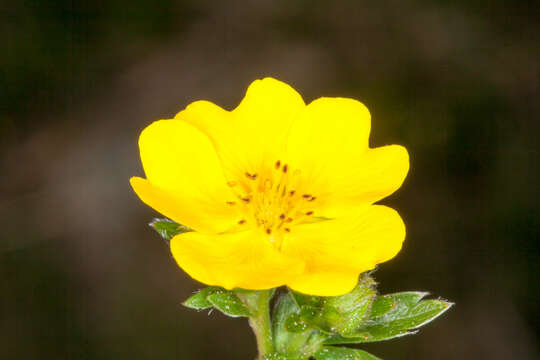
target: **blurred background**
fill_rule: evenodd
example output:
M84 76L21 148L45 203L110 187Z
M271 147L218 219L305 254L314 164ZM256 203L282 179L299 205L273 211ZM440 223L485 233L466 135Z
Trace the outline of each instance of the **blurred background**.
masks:
M171 117L195 99L208 99L230 110L238 104L251 80L269 75L292 84L308 102L322 95L358 98L369 107L373 118L371 145L403 144L411 154L411 171L401 190L383 202L399 210L407 225L408 236L401 253L374 273L382 293L422 289L457 303L452 310L414 336L362 347L383 359L539 359L539 252L538 169L540 12L536 1L414 1L320 1L314 0L238 1L157 0L57 1L24 0L1 4L0 114L0 359L253 359L256 345L246 321L182 308L181 302L201 286L176 267L164 242L146 224L158 214L138 200L127 183L130 176L142 174L137 145L138 133L153 120Z

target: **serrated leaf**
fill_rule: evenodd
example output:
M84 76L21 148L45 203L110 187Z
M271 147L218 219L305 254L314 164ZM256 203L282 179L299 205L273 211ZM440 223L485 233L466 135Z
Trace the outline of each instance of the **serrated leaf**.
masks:
M162 238L168 242L175 236L182 233L193 231L185 226L168 219L164 219L154 218L148 225L155 230Z
M207 296L220 292L226 292L228 291L220 287L210 286L199 291L187 299L183 304L185 306L194 309L198 310L202 310L210 308L213 306L211 302L207 300Z
M314 357L318 360L380 360L380 358L374 356L362 350L343 347L326 346L314 354Z
M362 328L356 333L349 337L339 336L333 336L325 341L326 344L343 344L362 343L380 341L415 333L412 330L416 329L430 322L448 310L454 304L441 300L427 300L419 301L427 294L418 292L406 292L386 295L383 297L392 299L395 303L394 307L383 315L370 318ZM374 315L380 315L377 311Z
M224 292L217 292L208 296L207 295L207 300L217 309L226 315L232 317L248 317L251 315L249 310L235 293L230 291L226 291Z
M329 334L339 334L343 336L348 336L358 331L366 320L368 315L371 304L376 295L373 286L374 282L369 276L365 276L351 292L342 296L330 297L318 297L301 294L293 292L294 298L300 308L300 316L306 323L319 329Z

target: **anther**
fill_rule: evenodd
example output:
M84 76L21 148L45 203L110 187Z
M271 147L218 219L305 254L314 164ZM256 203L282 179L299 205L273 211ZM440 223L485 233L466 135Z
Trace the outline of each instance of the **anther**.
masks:
M288 170L288 165L286 164L284 164L282 169L283 173L286 173Z
M266 231L267 234L270 235L272 231L270 230L272 229L267 228Z
M309 216L312 215L313 215L314 212L313 211L309 211L304 214Z
M236 202L232 201L226 201L227 206L228 205L232 205L230 206L236 205Z
M295 194L295 190L291 190L290 192L289 190L289 195L292 196Z
M246 223L246 221L247 220L243 219L237 222L239 223L237 224L242 225Z
M314 201L316 198L317 197L312 197L307 201Z
M285 228L283 229L287 232L290 232L290 228Z
M283 220L284 218L285 220L285 214L282 213L279 217L279 218Z
M241 200L246 203L249 203L250 201L250 199L248 198L242 198Z
M312 198L313 197L309 194L303 194L302 197L306 199Z
M280 168L281 164L282 163L278 160L275 164L275 168L278 169Z
M290 217L286 219L286 222L290 222L289 223L293 221L293 218Z
M255 180L257 178L257 174L256 173L254 174L250 174L249 172L245 172L245 176L252 180Z

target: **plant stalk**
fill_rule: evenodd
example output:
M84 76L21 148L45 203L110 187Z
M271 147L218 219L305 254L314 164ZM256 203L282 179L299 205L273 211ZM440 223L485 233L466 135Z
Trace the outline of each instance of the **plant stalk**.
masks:
M255 335L257 341L258 355L257 360L264 360L266 355L272 354L274 351L274 347L272 331L272 325L270 315L270 301L273 295L273 290L264 290L255 292L244 298L253 314L253 316L249 318L249 323Z

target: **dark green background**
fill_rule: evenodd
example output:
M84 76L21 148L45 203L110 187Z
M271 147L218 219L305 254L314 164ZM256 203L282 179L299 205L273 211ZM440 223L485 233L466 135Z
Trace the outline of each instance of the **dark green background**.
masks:
M414 336L364 347L384 359L537 359L539 355L538 217L539 7L535 1L213 1L19 1L0 6L0 230L0 359L253 359L255 344L245 320L228 319L218 313L197 313L179 304L200 286L176 267L164 243L145 225L156 213L142 204L129 188L128 178L141 173L137 144L138 133L153 120L170 117L192 101L204 98L230 109L237 105L251 80L270 75L292 84L308 101L323 95L358 98L370 108L373 117L372 146L394 143L405 145L411 154L411 171L402 189L383 202L399 210L407 225L408 236L401 253L374 273L381 291L426 290L458 304L449 312Z

